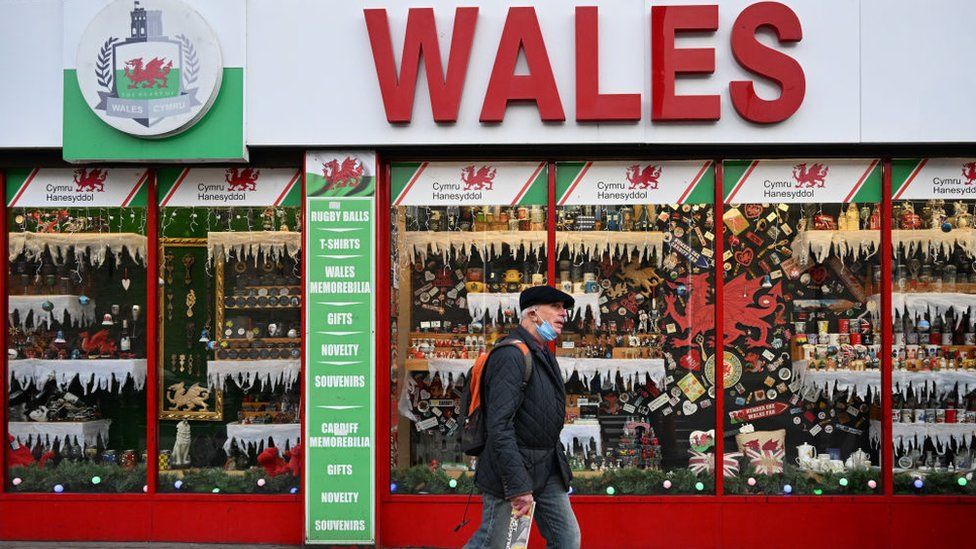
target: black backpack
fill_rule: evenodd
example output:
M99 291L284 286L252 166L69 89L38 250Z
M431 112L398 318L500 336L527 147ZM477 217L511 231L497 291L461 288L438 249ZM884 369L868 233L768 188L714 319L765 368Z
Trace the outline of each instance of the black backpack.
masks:
M531 353L527 345L519 339L506 339L496 344L489 352L480 354L467 374L461 400L462 423L461 448L466 455L473 456L480 456L486 444L485 414L482 399L482 388L481 381L488 358L494 351L505 346L517 346L524 355L524 369L521 387L523 394L532 373L533 361Z

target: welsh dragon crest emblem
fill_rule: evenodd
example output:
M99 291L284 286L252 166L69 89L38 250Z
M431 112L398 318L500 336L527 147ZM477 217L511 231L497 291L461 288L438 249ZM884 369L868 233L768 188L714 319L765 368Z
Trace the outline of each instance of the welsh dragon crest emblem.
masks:
M200 61L193 43L184 33L169 37L163 33L164 11L146 9L136 0L131 11L130 36L124 40L110 36L99 49L94 71L99 88L98 95L100 100L94 109L104 111L106 116L130 119L148 128L167 117L186 114L202 103L195 97L198 90L194 87L199 75Z

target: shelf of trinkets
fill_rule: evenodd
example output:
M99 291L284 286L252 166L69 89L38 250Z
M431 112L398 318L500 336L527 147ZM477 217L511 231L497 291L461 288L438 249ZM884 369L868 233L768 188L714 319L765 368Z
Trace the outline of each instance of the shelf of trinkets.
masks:
M215 349L216 360L256 360L279 359L296 359L301 357L301 338L233 338L220 340Z

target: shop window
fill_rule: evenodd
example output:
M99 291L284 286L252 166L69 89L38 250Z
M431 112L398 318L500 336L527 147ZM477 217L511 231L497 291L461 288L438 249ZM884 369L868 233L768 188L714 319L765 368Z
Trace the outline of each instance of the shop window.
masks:
M575 474L574 494L708 493L714 487L714 347L714 172L710 161L676 162L631 162L561 163L557 165L556 258L557 286L575 296L577 310L565 330L556 353L566 378L568 415L562 438Z
M523 288L547 283L546 234L546 169L544 163L475 163L393 164L392 169L393 204L391 211L393 359L391 405L397 417L391 426L391 490L395 493L466 493L473 487L473 463L460 449L460 393L464 377L478 355L514 329L518 321L518 294Z
M146 266L147 258L145 169L81 169L73 170L13 170L7 171L9 262L7 278L8 308L8 403L7 490L14 492L142 492L146 481Z
M302 344L301 229L300 186L296 185L298 170L242 168L160 170L159 257L159 312L158 491L163 492L247 493L297 493L302 464L300 438L301 399L300 382Z
M976 303L976 265L973 246L974 202L965 192L976 178L976 163L971 159L922 159L893 161L892 182L893 204L892 231L893 260L892 301L893 324L892 427L894 458L894 489L897 494L971 494L969 483L973 459L973 438L976 433Z
M724 164L725 208L723 216L724 232L725 433L728 441L726 452L742 452L742 474L725 482L727 494L779 494L880 493L879 441L881 342L879 321L881 282L880 253L880 161L872 160L792 161L731 161Z

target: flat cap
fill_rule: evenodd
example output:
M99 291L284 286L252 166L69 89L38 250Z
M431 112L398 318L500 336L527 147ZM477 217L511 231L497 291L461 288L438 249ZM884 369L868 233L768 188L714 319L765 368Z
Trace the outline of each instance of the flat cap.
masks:
M566 293L547 285L534 286L521 292L519 299L520 312L534 305L560 303L562 303L566 309L572 309L575 303L574 297Z

